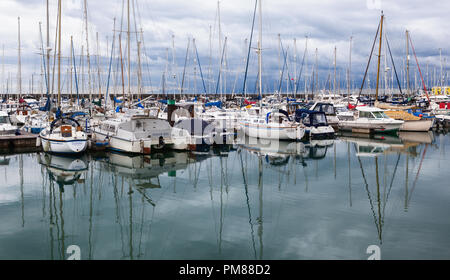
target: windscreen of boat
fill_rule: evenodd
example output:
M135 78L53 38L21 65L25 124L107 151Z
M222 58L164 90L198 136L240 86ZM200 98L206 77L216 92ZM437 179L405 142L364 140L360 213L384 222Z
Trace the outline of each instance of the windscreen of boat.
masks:
M388 117L384 112L380 111L374 111L376 112L372 112L376 119L377 118L388 118Z
M334 106L330 104L320 104L318 109L319 109L320 112L323 112L328 115L334 115L335 113Z
M0 124L8 124L9 122L7 116L0 116Z
M311 114L310 116L312 123L313 126L326 125L327 125L327 121L326 116L325 114Z

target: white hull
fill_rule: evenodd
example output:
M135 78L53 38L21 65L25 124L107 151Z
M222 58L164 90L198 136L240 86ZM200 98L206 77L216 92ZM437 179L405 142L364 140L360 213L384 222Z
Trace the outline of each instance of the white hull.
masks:
M305 133L304 129L298 126L278 126L275 124L270 123L258 124L252 124L248 122L242 122L241 127L246 135L252 137L265 139L276 140L298 140L302 139Z
M434 121L433 119L422 119L420 120L405 120L401 127L400 126L400 131L408 131L425 132L429 131L432 128Z
M88 145L87 136L84 132L78 131L75 127L71 126L71 136L64 137L60 131L61 127L56 128L52 131L50 131L50 128L44 128L39 135L41 140L41 144L44 152L58 153L67 154L78 154L82 153L87 150Z
M87 148L87 139L81 140L71 140L63 141L65 140L58 141L60 140L56 141L50 139L41 137L41 141L43 149L46 152L60 153L69 154L74 154L83 153Z
M356 120L354 121L340 121L339 124L339 129L344 130L364 130L378 132L389 132L398 131L403 124L403 122L402 121L394 122L372 121L364 121Z
M152 138L133 140L129 139L125 139L115 136L109 136L95 129L93 133L93 138L96 141L108 141L109 143L108 147L113 150L129 153L150 154L151 150L152 142Z

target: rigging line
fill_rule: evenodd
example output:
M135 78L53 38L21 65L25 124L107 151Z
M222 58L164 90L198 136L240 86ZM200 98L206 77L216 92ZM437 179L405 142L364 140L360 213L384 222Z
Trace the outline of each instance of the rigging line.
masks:
M284 74L284 72L286 65L286 56L280 41L281 49L282 52L284 57L284 60L281 73L280 78L278 90L278 94L281 94L282 83Z
M293 87L291 79L289 72L289 70L287 62L288 58L287 57L289 46L286 50L286 52L284 52L284 50L283 46L282 41L280 41L282 52L284 56L284 62L286 66L287 76L288 74L289 86L290 84L292 90ZM282 81L280 79L280 86Z
M77 105L79 105L79 95L78 82L76 66L76 59L74 49L73 43L72 45L73 62L74 66L75 81L77 96ZM105 106L106 108L106 103Z
M182 96L181 96L183 93L185 78L186 72L186 68L188 60L189 49L190 45L190 40L188 37L188 42L186 52L184 66L183 71L181 84L180 91L180 99L182 99Z
M247 79L249 62L251 47L253 35L255 20L256 16L257 4L258 0L255 0L255 6L253 16L251 33L250 38L248 49L247 59L246 62L246 66L245 70L243 86L242 93L243 94L245 93L246 83Z
M428 144L425 144L425 148L423 152L422 156L417 173L416 174L415 179L413 183L413 186L411 190L410 194L408 198L408 205L411 198L413 192L415 188L422 165L424 159L428 146Z
M296 94L298 93L299 83L302 73L304 65L306 54L307 51L305 47L305 50L303 54L302 62L300 71L298 77L297 77L295 93Z
M397 169L400 159L401 153L398 153L398 157L397 160L392 177L392 178L389 189L388 188L388 192L386 196L386 197L386 203L387 201L389 197L390 192L392 188L393 184ZM384 217L384 212L386 204L385 202L385 204L383 208L383 215Z
M225 52L226 49L227 37L225 37L224 46L222 52L222 56L221 58L220 69L221 67L222 66ZM218 78L216 86L216 91L215 93L217 96L218 92L220 82L221 72L220 70L219 70Z
M355 106L357 106L358 102L364 86L368 71L370 64L374 49L378 36L380 29L381 21L381 19L377 29L376 36L375 36L371 51L368 62L366 68L363 80L361 86L358 96L358 98Z
M423 76L420 68L416 54L412 41L411 36L408 36L411 44L412 50L414 54L417 65L421 79L424 90L424 91L426 94L428 101L429 103L430 101L429 97L428 95L426 86L424 82Z
M374 219L375 224L377 229L378 235L379 237L380 235L380 226L377 220L376 216L372 199L370 192L368 183L364 172L361 160L359 156L357 156L360 167L362 174L363 179L364 179L365 186L369 200L369 201ZM354 145L355 153L357 153L356 144ZM381 240L380 241L381 243Z
M197 58L198 65L199 65L200 74L202 79L202 83L204 90L205 94L207 94L206 86L205 83L202 71L200 60L198 53L198 51L195 43L195 39L193 39L193 43Z
M255 259L257 259L256 245L255 242L254 231L252 221L250 205L249 197L248 192L248 186L245 174L242 157L242 153L239 153L240 157L241 165L242 172L244 185L245 189L246 201L249 217L249 223L251 228L251 232L252 242Z
M396 69L393 58L391 51L389 42L386 33L385 36L386 41L390 56L393 67L397 82L401 95L403 95L400 82L398 77Z

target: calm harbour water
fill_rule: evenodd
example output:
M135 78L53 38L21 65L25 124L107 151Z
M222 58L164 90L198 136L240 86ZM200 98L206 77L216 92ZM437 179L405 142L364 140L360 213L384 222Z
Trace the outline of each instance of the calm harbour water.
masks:
M368 259L366 250L369 245L379 245L382 259L450 259L450 185L448 181L450 135L429 133L370 139L344 136L332 141L320 141L308 144L296 143L282 143L280 147L247 144L205 153L169 153L132 157L111 153L89 154L77 159L37 153L0 156L0 259L67 259L66 248L72 244L81 248L81 259Z

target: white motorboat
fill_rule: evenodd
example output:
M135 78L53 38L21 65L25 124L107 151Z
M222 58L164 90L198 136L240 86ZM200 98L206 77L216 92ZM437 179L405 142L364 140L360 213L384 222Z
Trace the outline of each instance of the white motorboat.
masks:
M384 112L384 110L374 107L361 106L363 107L356 107L356 111L353 119L349 120L339 120L339 129L345 130L349 130L353 132L362 133L397 133L404 122L400 120L395 120L387 116Z
M153 148L160 149L167 145L172 145L173 143L171 135L172 129L168 121L149 116L132 116L130 117L124 116L116 118L104 120L97 126L92 129L92 140L95 142L108 142L107 147L112 150L129 153L150 154L153 146Z
M327 121L328 119L325 113L321 111L314 111L302 109L297 109L295 113L295 120L305 126L305 134L310 140L313 139L334 138L335 134L334 128L330 125L329 125Z
M250 115L246 118L240 121L240 126L246 135L257 138L267 139L290 140L301 140L305 134L305 128L301 125L293 120L292 121L285 110L274 110L264 115L262 114L254 115Z
M338 129L339 119L338 119L334 105L331 103L320 102L316 102L313 106L310 107L310 110L315 111L323 112L326 116L326 120L328 124L329 125L333 127L333 129Z

